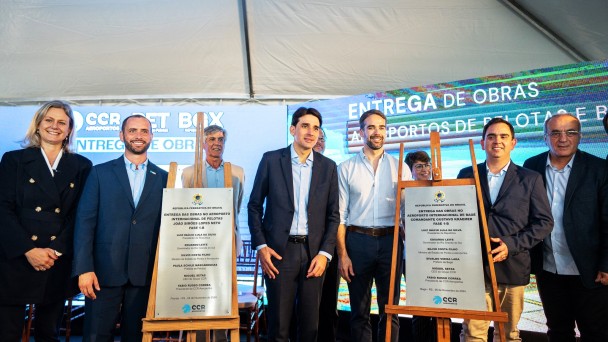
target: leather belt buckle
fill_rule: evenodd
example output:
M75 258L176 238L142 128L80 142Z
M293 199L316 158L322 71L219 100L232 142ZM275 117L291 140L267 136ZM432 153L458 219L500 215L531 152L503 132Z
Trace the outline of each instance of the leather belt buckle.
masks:
M305 235L291 235L288 237L288 241L295 244L300 244L307 243L308 241L308 237Z
M352 226L348 226L347 229L348 231L362 234L374 237L382 237L388 235L393 234L394 230L394 226L378 227L368 227Z

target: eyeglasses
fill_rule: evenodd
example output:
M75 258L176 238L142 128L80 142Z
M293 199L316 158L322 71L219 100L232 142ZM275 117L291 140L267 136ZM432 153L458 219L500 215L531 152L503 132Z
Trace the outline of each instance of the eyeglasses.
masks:
M580 132L576 130L571 130L559 131L555 130L557 131L552 131L547 134L549 136L553 139L557 139L560 138L564 133L568 138L572 138L577 136L580 135Z
M414 164L413 166L416 170L420 170L424 168L428 168L429 169L431 168L431 164L427 163L425 164Z
M318 142L325 142L325 139L323 138L318 138Z

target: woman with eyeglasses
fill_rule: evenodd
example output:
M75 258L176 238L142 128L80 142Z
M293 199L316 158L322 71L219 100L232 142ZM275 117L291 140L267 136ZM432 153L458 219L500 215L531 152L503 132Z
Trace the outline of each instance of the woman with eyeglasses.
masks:
M0 165L0 341L20 342L24 324L25 309L27 304L35 304L35 318L33 322L36 341L59 341L59 331L66 299L78 293L78 288L72 284L71 275L72 251L75 208L87 175L92 165L90 160L72 152L71 143L74 137L74 119L70 106L62 101L51 101L43 105L33 117L22 144L23 149L7 152L3 155Z
M412 174L413 180L430 180L432 177L430 159L429 155L424 151L415 151L407 154L404 161L410 169ZM436 341L436 328L435 319L430 317L412 316L412 333L415 341ZM403 272L405 277L405 266Z
M410 169L414 180L427 180L431 179L431 170L430 157L426 152L422 151L415 151L407 154L404 161Z

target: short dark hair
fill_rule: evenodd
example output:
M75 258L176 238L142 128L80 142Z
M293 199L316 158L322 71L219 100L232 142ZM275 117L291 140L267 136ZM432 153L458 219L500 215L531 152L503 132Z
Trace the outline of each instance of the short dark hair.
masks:
M132 118L143 118L147 120L151 130L152 128L151 123L149 119L143 115L139 114L135 114L130 116L129 116L124 119L121 125L121 132L125 133L124 132L126 125L127 121Z
M548 130L548 124L553 118L565 116L569 116L575 119L577 124L577 128L579 132L581 131L582 127L579 119L575 116L569 113L557 113L546 120L544 123L543 131L545 135L549 133L547 130ZM604 125L606 128L606 123L605 125L606 120L604 120Z
M383 118L386 124L387 119L385 115L382 111L375 109L371 109L373 110L369 110L363 113L359 119L360 129L364 130L365 121L369 116L373 115L377 115Z
M294 113L292 117L291 124L291 126L297 126L297 122L298 123L300 118L305 115L312 115L316 117L319 121L319 125L321 128L322 124L322 117L320 113L317 109L313 108L299 107Z
M405 157L405 162L411 170L413 166L413 164L418 161L426 163L430 162L430 156L424 151L417 151L413 152L409 152Z
M515 133L514 128L511 123L510 123L506 120L499 117L491 119L491 120L483 126L482 139L485 140L486 133L490 126L494 125L495 124L502 123L506 124L509 128L513 139L514 137L515 139Z
M603 125L607 134L608 134L608 114L605 114L603 120Z

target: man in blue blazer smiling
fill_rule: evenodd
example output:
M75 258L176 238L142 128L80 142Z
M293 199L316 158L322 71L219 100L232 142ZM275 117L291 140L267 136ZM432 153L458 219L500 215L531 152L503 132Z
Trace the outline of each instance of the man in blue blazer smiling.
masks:
M294 138L293 144L286 148L265 153L259 165L248 205L248 218L253 246L258 250L262 267L266 278L268 302L268 341L287 341L289 337L289 328L294 305L297 318L297 332L299 341L317 341L319 307L324 273L328 262L337 262L331 260L334 250L339 219L337 170L335 162L312 150L317 141L323 118L316 109L303 107L294 112L289 132Z
M531 261L529 251L552 231L553 221L541 175L535 172L514 164L509 157L517 142L513 126L507 121L501 118L494 118L483 127L481 145L486 154L486 162L477 165L489 236L492 244L491 250L495 271L501 310L508 313L509 319L505 326L507 341L521 341L517 325L523 310L525 285L530 281ZM461 340L466 342L487 340L489 321L464 319ZM487 261L483 260L486 267L486 304L491 311L493 299L488 274ZM471 166L460 171L458 178L472 178L474 173ZM494 341L498 341L497 328L494 332Z
M85 296L85 320L83 341L112 341L117 318L121 314L121 341L142 341L142 319L145 315L161 217L162 193L167 181L167 173L148 160L147 151L153 137L149 120L142 115L133 115L123 120L120 137L125 146L124 155L115 160L94 166L88 178L77 211L74 239L74 257L72 274L79 277L79 288Z

